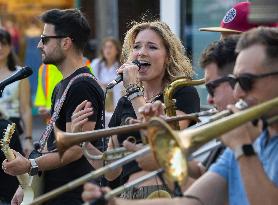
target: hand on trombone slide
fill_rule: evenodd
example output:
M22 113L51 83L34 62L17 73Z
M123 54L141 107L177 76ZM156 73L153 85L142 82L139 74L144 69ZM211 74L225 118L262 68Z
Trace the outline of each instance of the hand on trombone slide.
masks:
M104 194L109 192L111 190L107 187L100 187L91 183L85 183L83 192L82 193L82 197L83 201L88 202L87 204L93 200L95 200L101 198ZM108 201L107 205L114 205L114 198L112 198Z
M248 122L242 125L241 126L230 131L225 133L221 136L221 140L226 146L232 148L230 149L234 149L238 146L245 144L252 144L259 135L262 130L262 122L260 119L256 125L254 125L254 122ZM240 112L240 110L233 105L228 105L227 108L229 110L233 113Z

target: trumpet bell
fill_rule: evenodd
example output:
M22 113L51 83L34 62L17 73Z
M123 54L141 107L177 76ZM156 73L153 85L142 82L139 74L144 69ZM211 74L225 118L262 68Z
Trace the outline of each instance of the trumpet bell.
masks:
M177 131L175 131L166 123L162 119L158 118L152 118L147 131L148 133L148 139L150 144L153 149L154 156L160 165L163 165L164 170L163 177L169 187L174 187L175 184L182 185L186 182L186 179L188 175L188 170L187 161L184 153L180 148L176 135L177 135Z

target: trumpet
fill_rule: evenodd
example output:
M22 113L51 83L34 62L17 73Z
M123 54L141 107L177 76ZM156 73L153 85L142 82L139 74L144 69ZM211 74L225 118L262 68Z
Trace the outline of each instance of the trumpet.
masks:
M63 156L64 152L69 148L74 145L77 145L83 142L90 141L94 141L104 137L111 136L117 134L121 134L139 130L147 128L149 124L149 122L141 122L143 123L138 123L129 125L125 125L111 128L97 130L89 131L85 132L75 133L64 132L60 130L55 126L54 130L56 139L56 143L60 156ZM199 117L206 116L210 116L218 112L217 111L216 109L210 109L212 110L202 111L202 112L183 115L176 116L165 119L167 123L176 121L185 120L185 119L190 120L197 122L199 122Z
M163 175L166 182L170 187L175 187L180 186L185 183L188 175L188 171L187 158L191 153L202 145L218 136L235 128L247 122L258 118L275 107L276 109L278 105L278 98L276 98L263 103L239 112L235 113L223 118L193 129L186 129L182 131L175 131L165 122L158 118L152 118L149 124L150 124L147 131L148 135L148 139L154 155L158 163L165 171Z

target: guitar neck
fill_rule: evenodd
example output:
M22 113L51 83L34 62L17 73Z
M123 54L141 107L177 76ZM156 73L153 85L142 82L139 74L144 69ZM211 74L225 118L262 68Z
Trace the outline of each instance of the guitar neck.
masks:
M29 185L30 178L29 174L25 173L25 174L18 175L16 176L19 182L23 189L31 185ZM8 161L11 161L15 159L16 158L14 154L10 148L9 148L5 150L3 150L5 156Z

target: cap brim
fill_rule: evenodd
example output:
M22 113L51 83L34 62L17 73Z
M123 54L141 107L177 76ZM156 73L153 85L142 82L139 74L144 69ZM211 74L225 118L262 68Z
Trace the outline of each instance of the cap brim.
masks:
M240 31L229 29L224 28L220 27L208 27L204 28L200 28L199 31L214 32L230 32L237 33L241 33L241 31Z

